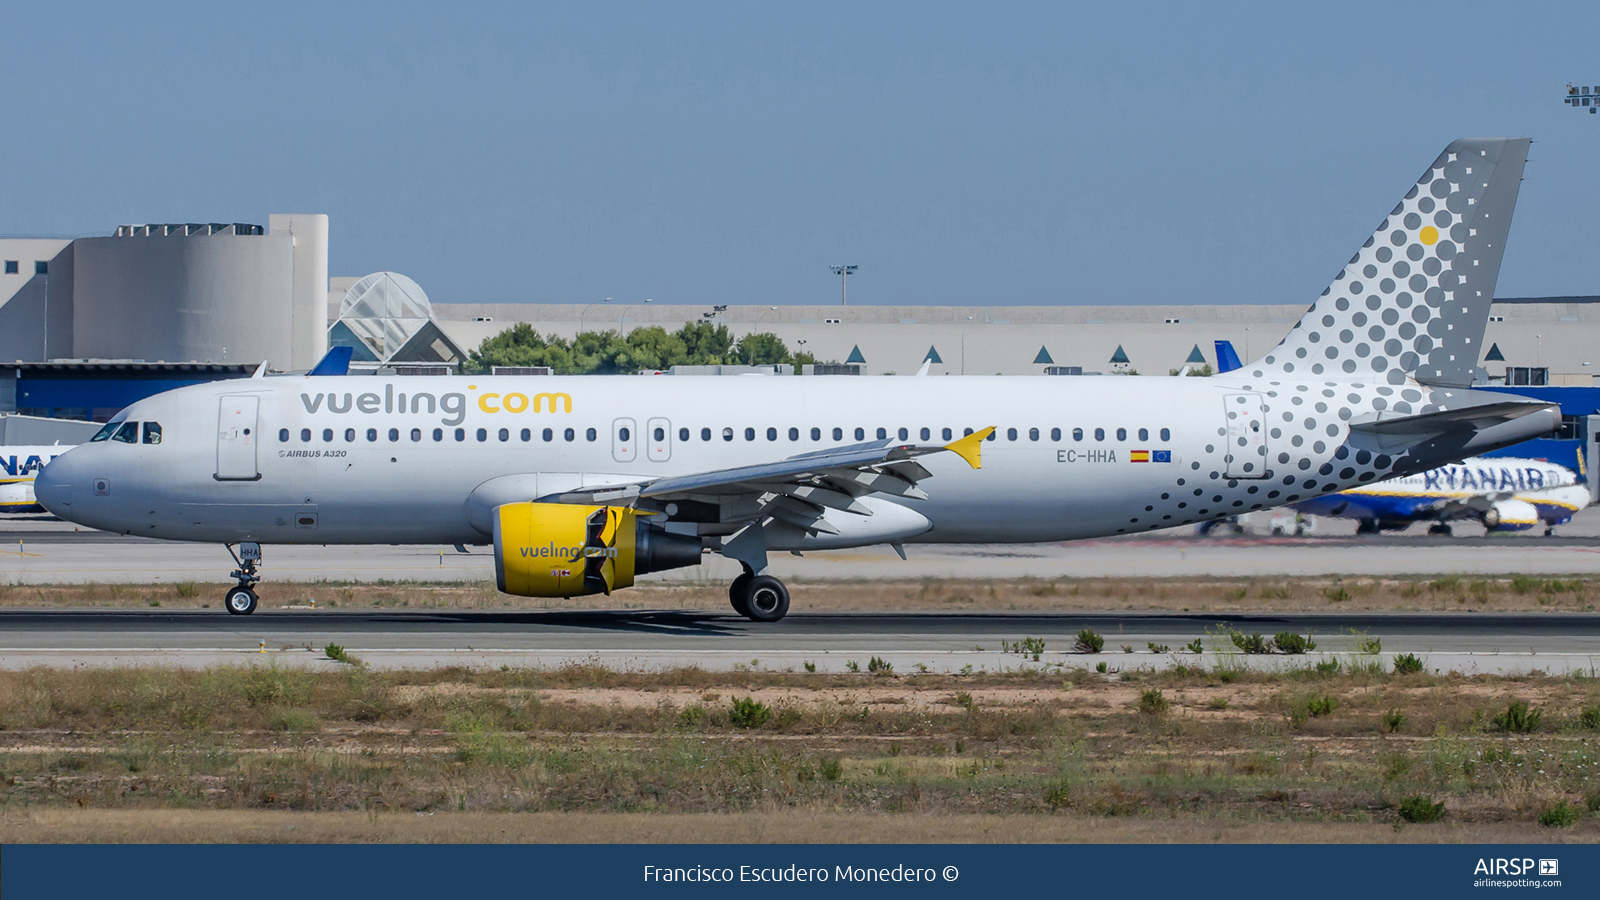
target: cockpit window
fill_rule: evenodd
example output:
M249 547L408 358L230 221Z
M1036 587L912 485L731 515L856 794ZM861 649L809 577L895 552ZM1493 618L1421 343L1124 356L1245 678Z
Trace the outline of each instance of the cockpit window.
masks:
M162 439L162 429L160 424L155 422L145 422L143 428L143 443L149 445L160 444Z
M138 442L138 423L130 421L122 423L115 433L111 436L113 440L132 444Z
M106 440L121 426L122 422L113 422L105 425L90 439L90 442L101 442Z

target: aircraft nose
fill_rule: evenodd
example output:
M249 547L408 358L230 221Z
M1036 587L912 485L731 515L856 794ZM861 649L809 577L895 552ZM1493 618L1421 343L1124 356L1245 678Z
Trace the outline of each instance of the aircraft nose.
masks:
M46 465L36 476L34 483L34 490L37 501L49 512L63 519L69 518L71 510L71 492L74 461L70 452L57 457Z

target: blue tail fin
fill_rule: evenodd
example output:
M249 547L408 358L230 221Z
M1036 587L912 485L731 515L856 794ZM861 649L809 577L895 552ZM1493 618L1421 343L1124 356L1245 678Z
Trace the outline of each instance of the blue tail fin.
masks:
M1229 340L1216 340L1215 345L1216 357L1218 361L1218 374L1225 373L1241 368L1242 364Z
M347 375L354 348L347 346L335 346L330 348L326 354L307 374L308 376Z

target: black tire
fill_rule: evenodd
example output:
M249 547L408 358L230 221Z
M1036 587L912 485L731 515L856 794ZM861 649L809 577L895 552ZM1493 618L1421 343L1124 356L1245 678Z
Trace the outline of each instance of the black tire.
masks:
M785 617L790 606L790 597L786 587L779 579L765 575L752 577L744 594L747 617L754 621L763 622L776 622Z
M249 615L256 610L258 603L258 597L254 591L247 587L236 587L227 593L224 600L224 605L230 615Z
M1375 519L1360 519L1358 525L1356 534L1361 535L1375 535L1381 533L1378 521Z
M734 610L740 615L749 618L750 614L747 604L749 583L755 576L747 571L740 575L730 584L729 593L730 602Z

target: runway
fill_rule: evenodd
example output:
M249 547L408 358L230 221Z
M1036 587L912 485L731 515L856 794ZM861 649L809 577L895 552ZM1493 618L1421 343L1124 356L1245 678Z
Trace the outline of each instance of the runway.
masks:
M1468 673L1593 672L1600 659L1600 614L1563 613L1434 615L1409 613L1291 614L1131 614L1119 612L1042 614L796 614L775 625L758 625L733 615L690 611L558 611L518 612L264 611L243 619L212 610L0 611L0 666L15 669L36 665L69 666L261 664L337 668L321 651L335 642L368 665L383 668L428 668L447 665L536 667L594 663L620 669L658 669L697 665L710 669L800 670L809 663L822 672L865 671L872 656L889 661L897 673L983 671L1106 664L1109 671L1186 664L1280 667L1330 659L1371 660L1357 648L1367 637L1380 639L1385 662L1397 653L1416 653L1430 669ZM1231 630L1269 635L1290 630L1314 636L1319 648L1306 656L1245 656L1236 652L1225 634ZM1089 627L1105 637L1105 653L1073 653L1076 634ZM1038 661L1004 646L1029 637L1045 642ZM1203 642L1200 656L1181 649L1196 638Z

